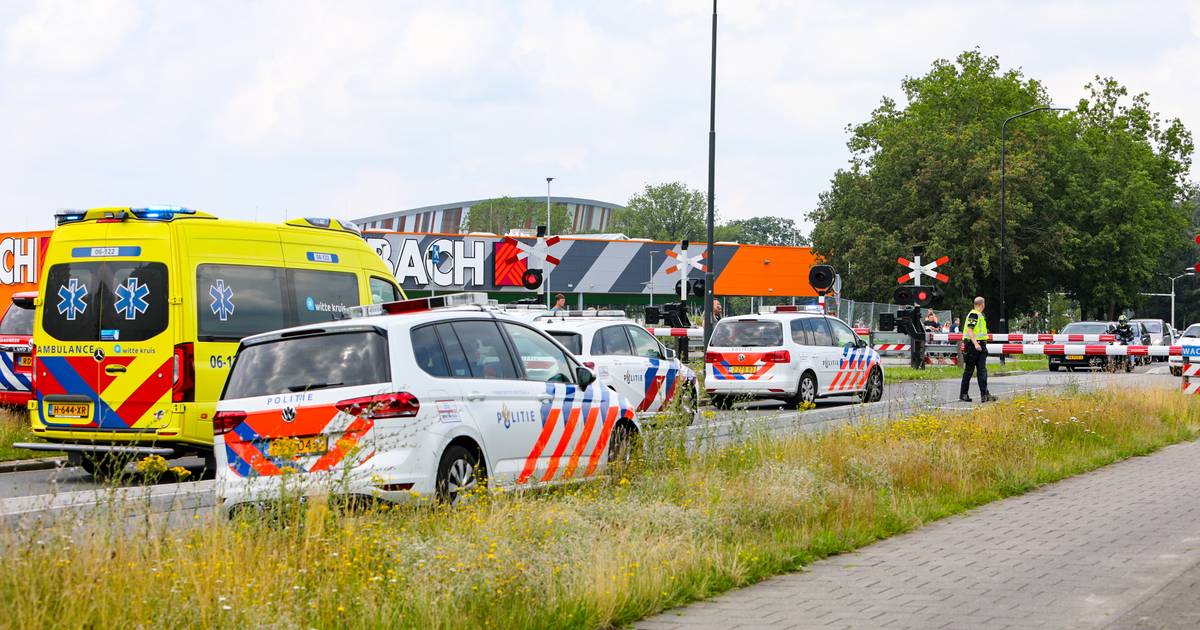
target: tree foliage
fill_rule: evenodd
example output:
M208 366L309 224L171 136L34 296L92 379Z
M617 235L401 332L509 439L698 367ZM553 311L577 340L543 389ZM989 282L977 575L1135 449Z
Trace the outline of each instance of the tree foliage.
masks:
M734 220L721 226L728 229L720 240L734 240L744 243L764 245L797 246L808 246L808 240L799 229L794 220L771 216L760 216L747 219Z
M699 190L690 190L680 181L656 185L647 185L643 191L631 197L626 207L615 212L612 222L611 231L623 233L631 237L670 241L679 241L685 239L696 241L706 241L707 196Z
M813 247L839 269L862 299L890 301L900 270L895 257L910 254L914 245L924 245L927 256L949 255L947 295L951 309L966 310L973 295L987 296L992 317L998 320L1001 125L1009 116L1053 102L1042 84L1016 70L1001 70L998 59L973 50L962 53L955 61L937 60L926 75L902 81L906 107L885 96L868 121L849 127L850 166L838 171L809 218L814 221ZM1047 292L1064 291L1082 304L1085 316L1111 316L1119 309L1138 304L1138 294L1187 243L1181 238L1190 222L1180 203L1190 192L1186 178L1193 148L1191 134L1178 119L1164 121L1152 111L1145 94L1131 96L1114 80L1097 78L1084 98L1065 116L1043 111L1008 123L1006 208L1008 311L1013 314L1045 302Z
M498 234L504 234L513 229L533 229L546 223L546 208L544 203L531 199L512 198L508 196L479 202L471 206L466 223L466 229L470 232L488 232ZM570 229L571 221L565 206L555 203L551 209L551 223L548 234L564 234Z

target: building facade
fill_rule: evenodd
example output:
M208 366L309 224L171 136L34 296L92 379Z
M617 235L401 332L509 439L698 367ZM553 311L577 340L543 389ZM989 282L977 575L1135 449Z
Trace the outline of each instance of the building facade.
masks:
M467 222L471 206L488 200L474 200L429 206L353 219L362 229L376 229L403 232L423 232L447 234L461 234ZM611 223L614 210L621 207L616 204L595 200L570 197L553 197L549 198L552 204L564 206L571 220L571 233L600 232L607 231ZM544 203L544 197L516 197L515 199L527 200ZM534 226L512 226L517 228Z

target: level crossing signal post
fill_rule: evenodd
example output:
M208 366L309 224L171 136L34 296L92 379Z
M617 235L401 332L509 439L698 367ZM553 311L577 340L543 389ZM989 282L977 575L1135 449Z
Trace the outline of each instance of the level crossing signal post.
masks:
M902 257L897 258L897 263L909 270L896 279L900 286L895 289L893 296L895 304L900 305L899 311L886 322L883 313L880 320L880 328L885 330L898 329L909 336L911 341L910 364L914 369L924 369L926 333L923 322L920 316L921 309L939 305L944 300L944 293L941 287L935 284L925 286L921 280L923 276L927 276L937 282L947 283L950 278L936 269L950 261L946 255L927 263L922 262L923 247L918 246L914 248L912 261ZM884 329L884 323L889 323L892 327Z

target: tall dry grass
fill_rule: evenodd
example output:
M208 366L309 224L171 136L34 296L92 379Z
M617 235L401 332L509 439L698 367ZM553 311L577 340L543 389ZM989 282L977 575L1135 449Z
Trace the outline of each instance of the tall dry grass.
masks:
M673 439L649 440L664 446L604 480L565 488L493 495L458 509L395 508L348 514L325 505L311 505L229 522L203 522L192 528L104 526L4 533L0 594L6 610L0 624L9 627L452 627L519 628L606 627L799 567L821 556L852 549L943 516L1062 477L1196 436L1200 426L1200 403L1174 392L1111 392L1014 399L963 415L923 414L895 421L785 438L750 436L736 444L688 454Z

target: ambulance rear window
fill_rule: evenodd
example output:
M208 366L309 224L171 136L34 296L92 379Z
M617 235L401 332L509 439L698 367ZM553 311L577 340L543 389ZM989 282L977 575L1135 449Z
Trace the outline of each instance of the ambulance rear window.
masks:
M32 335L34 320L34 311L32 307L23 307L13 302L9 307L2 320L0 320L0 334L7 335Z
M314 335L278 339L246 346L240 349L230 373L222 400L387 383L391 381L386 334L376 328L365 329L336 330Z
M709 346L722 347L758 347L779 346L783 344L782 329L780 322L767 320L722 320L716 325Z
M57 263L47 273L46 295L43 304L43 328L53 338L65 341L102 341L115 342L147 340L163 332L168 323L168 280L165 264L156 262L120 261Z

